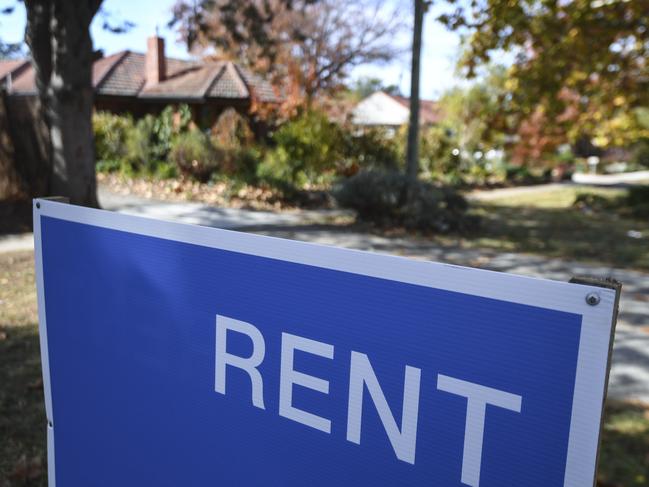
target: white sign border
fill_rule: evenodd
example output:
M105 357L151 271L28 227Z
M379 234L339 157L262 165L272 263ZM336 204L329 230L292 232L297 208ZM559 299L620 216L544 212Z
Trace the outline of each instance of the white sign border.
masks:
M610 289L535 278L446 264L415 260L402 257L334 247L207 227L165 221L82 207L44 199L35 199L33 205L36 278L41 356L47 421L48 467L48 485L55 487L53 416L49 365L42 254L41 217L45 216L67 221L191 244L390 280L582 315L582 323L565 475L563 487L584 487L595 483L597 454L607 378L609 351L611 346L615 300L615 291ZM600 303L594 307L586 303L585 296L592 291L600 296Z

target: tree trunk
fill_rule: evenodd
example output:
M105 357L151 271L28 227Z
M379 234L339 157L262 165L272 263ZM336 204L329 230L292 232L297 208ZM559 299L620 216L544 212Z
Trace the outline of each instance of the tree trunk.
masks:
M47 89L52 71L52 53L50 29L51 3L46 1L26 0L27 20L25 39L30 49L31 63L34 70L36 87L39 95L34 103L23 103L22 107L16 102L15 118L22 114L29 112L27 119L22 121L24 126L31 122L34 128L33 132L25 137L18 134L14 135L19 153L22 149L21 159L16 159L16 164L28 188L29 195L33 197L51 195L52 155L51 141L47 111ZM30 148L30 138L36 134L40 137L34 137Z
M412 54L411 78L410 101L410 112L407 145L406 173L410 182L410 187L416 181L419 170L418 143L419 129L419 117L420 105L419 94L420 60L422 31L425 6L424 0L414 0L415 11Z
M26 0L28 23L26 38L31 50L43 116L49 128L51 148L49 194L68 197L72 203L97 207L94 143L92 127L93 92L92 81L92 43L89 31L90 24L101 3L101 0L70 1L66 0Z
M16 199L20 199L24 192L23 183L16 170L15 163L15 150L12 138L10 134L11 123L6 105L5 92L0 89L0 201Z

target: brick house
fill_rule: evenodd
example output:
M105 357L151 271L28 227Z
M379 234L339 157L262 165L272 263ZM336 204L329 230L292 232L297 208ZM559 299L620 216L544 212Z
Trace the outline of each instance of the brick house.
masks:
M249 114L253 103L266 104L278 103L278 98L270 84L245 68L230 61L194 61L169 58L165 56L164 40L158 37L152 37L147 40L147 50L145 54L125 50L106 57L100 57L94 62L92 80L95 93L95 109L118 113L132 113L136 118L148 113L157 114L167 105L185 103L191 107L194 121L203 126L211 126L223 110L231 107L244 115ZM28 60L0 61L0 84L9 98L26 97L36 97L36 90L33 68Z
M127 51L97 58L93 65L92 79L95 95L94 105L96 110L104 110L116 113L129 113L138 118L148 114L157 114L167 106L185 103L189 105L194 123L204 128L212 127L222 112L231 107L250 120L250 127L257 136L263 136L266 129L263 121L251 116L253 107L275 104L280 101L269 83L236 63L228 61L190 61L165 57L164 40L157 37L148 38L146 54ZM48 158L49 133L39 114L34 73L30 60L0 60L0 200L25 196L22 189L28 186L30 194L44 194L47 190L47 180L42 163Z

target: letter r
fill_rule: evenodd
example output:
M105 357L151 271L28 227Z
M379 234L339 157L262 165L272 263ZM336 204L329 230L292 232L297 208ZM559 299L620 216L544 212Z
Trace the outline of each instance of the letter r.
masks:
M265 354L265 342L262 334L256 327L249 323L222 316L217 314L216 320L215 375L215 391L222 394L226 395L226 366L229 365L245 371L250 377L252 388L252 404L258 408L265 409L263 395L263 379L257 367L263 362ZM250 357L243 357L227 353L227 339L228 331L238 332L249 337L253 345L253 350Z

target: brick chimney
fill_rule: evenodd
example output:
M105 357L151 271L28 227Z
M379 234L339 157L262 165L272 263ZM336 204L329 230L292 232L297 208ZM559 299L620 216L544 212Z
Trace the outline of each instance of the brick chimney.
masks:
M153 86L166 79L166 64L164 39L157 36L154 36L147 39L147 49L145 63L145 79L146 77L145 87Z

